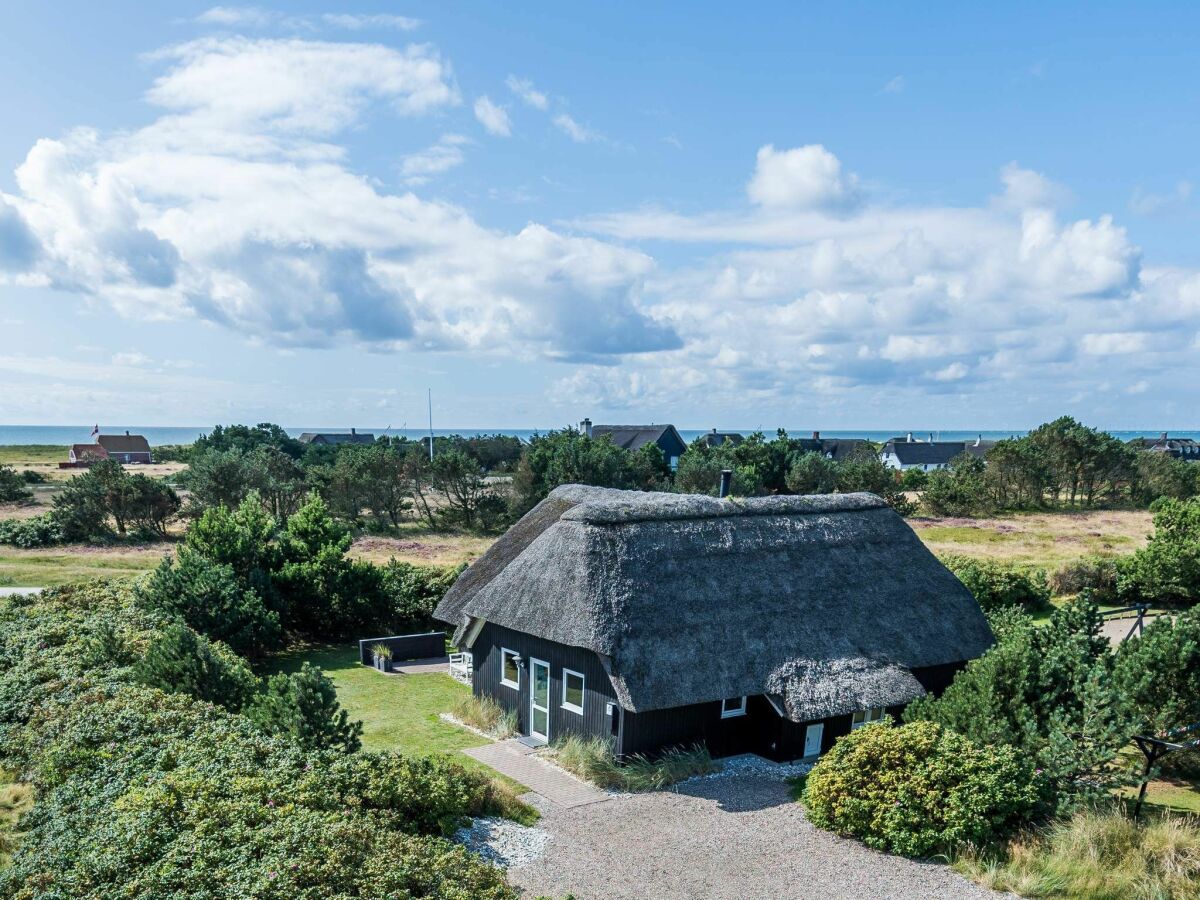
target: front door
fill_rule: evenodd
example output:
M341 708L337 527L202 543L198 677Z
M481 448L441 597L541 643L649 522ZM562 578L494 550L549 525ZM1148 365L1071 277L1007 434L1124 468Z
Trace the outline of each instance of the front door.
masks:
M823 723L816 723L808 726L805 733L804 754L804 758L819 756L821 751L821 747L823 735Z
M531 683L530 694L530 735L548 743L549 739L550 668L548 664L532 658L530 664Z

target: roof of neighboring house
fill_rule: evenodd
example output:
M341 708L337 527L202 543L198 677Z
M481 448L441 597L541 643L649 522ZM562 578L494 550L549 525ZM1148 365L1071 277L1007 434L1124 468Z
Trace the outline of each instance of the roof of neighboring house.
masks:
M870 443L864 439L832 438L801 438L796 441L805 452L817 452L829 456L837 461L845 460L861 447Z
M709 447L717 447L722 446L727 443L732 446L738 446L743 442L744 436L739 433L730 433L718 432L715 428L701 436Z
M978 439L978 440L965 442L965 452L977 457L982 458L986 456L987 452L995 446L997 442L993 440L988 440Z
M930 442L895 439L887 442L883 451L885 455L890 453L896 456L900 463L905 465L946 464L969 449L965 442Z
M1131 439L1128 443L1133 444L1145 449L1168 451L1177 451L1200 446L1200 442L1191 438L1169 437L1165 433L1157 438L1140 437Z
M976 658L994 640L978 604L958 580L925 547L899 515L872 494L717 499L708 496L634 492L569 485L558 488L516 524L462 574L436 608L436 618L455 624L460 642L475 618L599 654L623 706L637 713L745 695L772 694L790 719L799 722L910 701L924 693L910 670Z
M297 440L304 443L344 444L342 443L363 444L375 443L375 436L371 433L360 433L353 431L347 433L302 433Z
M145 436L126 433L119 435L98 435L95 441L109 453L151 453L151 448Z
M686 444L673 425L592 425L592 437L609 436L615 445L634 452L646 444L653 443L657 444L664 435L671 434L679 446L686 448Z
M94 444L75 444L71 446L70 451L76 458L91 456L99 458L104 458L108 455L107 451L102 445Z

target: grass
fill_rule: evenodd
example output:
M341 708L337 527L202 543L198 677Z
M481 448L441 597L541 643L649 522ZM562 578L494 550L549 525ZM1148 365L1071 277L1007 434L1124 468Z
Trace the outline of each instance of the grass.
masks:
M382 564L393 558L405 562L421 565L453 566L472 561L484 553L496 539L495 536L486 536L449 532L435 532L417 523L404 523L395 534L386 536L364 536L356 539L350 551L350 557Z
M1151 514L1145 511L1129 510L1101 510L1081 512L1045 512L1018 514L986 519L958 518L913 518L908 521L925 544L938 555L955 554L998 561L1028 568L1041 568L1053 572L1065 563L1089 556L1107 556L1129 553L1143 546L1152 529Z
M18 469L29 468L39 465L51 464L57 466L58 462L67 460L69 448L65 445L0 445L0 465L10 465Z
M956 869L991 889L1012 891L1025 897L1091 900L1150 900L1200 897L1200 820L1178 816L1158 816L1139 826L1116 810L1087 812L1014 839L997 853L962 852L954 862Z
M584 779L602 787L638 792L658 790L692 776L710 773L719 769L719 764L713 761L707 749L699 745L689 748L671 748L652 761L638 754L620 764L614 759L611 742L600 738L590 738L571 735L555 743L553 750L555 762L563 768Z
M452 754L454 761L469 769L487 774L514 792L523 793L529 789L515 781L499 775L491 768L457 751L489 743L486 739L440 719L439 714L451 711L472 694L470 688L444 674L386 675L360 663L357 648L327 647L277 655L269 660L265 673L298 671L305 662L319 666L335 684L340 702L352 718L363 721L363 749L375 751L394 751L411 755Z
M112 547L72 546L25 550L0 545L0 585L11 586L52 587L80 580L102 578L131 577L154 568L173 548L169 543L152 546Z
M517 713L513 710L506 711L495 701L487 697L476 698L471 693L455 704L452 713L463 723L486 733L496 739L501 740L513 736L517 731Z
M0 769L0 869L8 865L20 839L19 820L33 805L33 790L31 786L15 781L13 774Z

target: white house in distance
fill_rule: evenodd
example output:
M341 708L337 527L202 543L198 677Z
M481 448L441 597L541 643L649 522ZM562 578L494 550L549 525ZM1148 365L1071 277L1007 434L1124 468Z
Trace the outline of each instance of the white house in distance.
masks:
M905 436L893 438L887 441L881 454L881 459L886 467L902 471L912 469L917 469L928 472L947 467L953 459L965 452L982 458L996 442L982 440L981 436L974 441L933 441L931 436L929 441L915 440L911 432Z

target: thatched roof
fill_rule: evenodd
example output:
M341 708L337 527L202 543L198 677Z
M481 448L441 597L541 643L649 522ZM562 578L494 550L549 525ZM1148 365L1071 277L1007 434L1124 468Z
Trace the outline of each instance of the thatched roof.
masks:
M931 555L901 518L870 493L724 500L705 496L621 491L572 485L556 489L465 571L438 606L435 617L454 624L461 642L471 620L479 619L600 654L623 706L641 712L745 695L772 694L794 721L804 721L871 707L903 703L922 695L912 669L961 661L980 655L994 640L977 603L955 577Z

